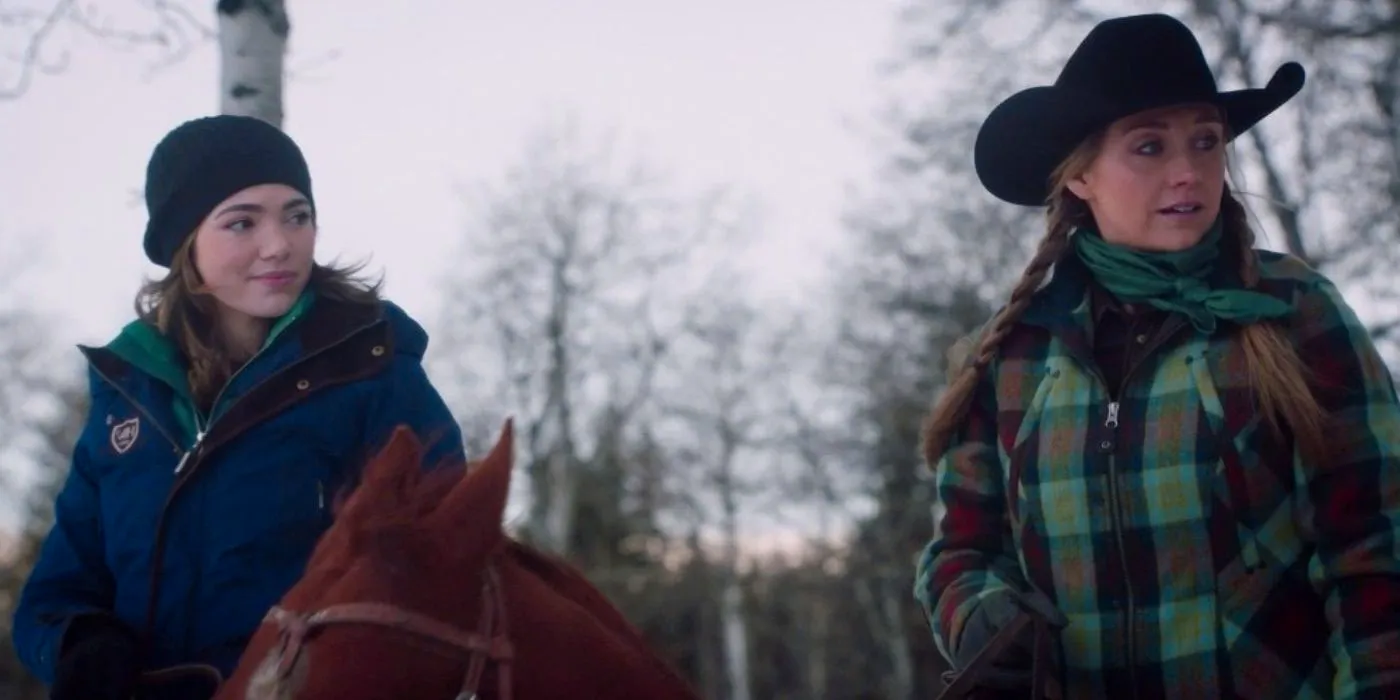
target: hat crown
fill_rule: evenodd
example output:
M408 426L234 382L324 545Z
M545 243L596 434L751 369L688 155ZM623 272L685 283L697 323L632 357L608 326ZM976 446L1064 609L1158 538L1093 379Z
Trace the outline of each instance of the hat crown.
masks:
M1095 26L1071 55L1056 80L1055 87L1078 93L1091 94L1099 99L1121 104L1133 104L1149 99L1159 102L1165 98L1176 101L1211 100L1218 94L1216 81L1199 43L1190 29L1177 19L1165 14L1145 14L1107 20Z
M239 191L256 185L274 183L290 186L304 196L314 209L310 175L304 156L295 142L276 126L256 118L232 115L216 115L187 121L174 128L156 145L147 164L144 194L149 215L143 244L149 259L159 265L168 266L176 250L218 203Z
M1027 206L1044 206L1051 193L1051 178L1056 169L1086 138L1129 115L1159 108L1207 103L1218 108L1225 122L1227 139L1239 136L1288 101L1304 87L1305 71L1297 62L1284 62L1264 86L1221 92L1195 34L1182 22L1166 14L1145 14L1106 20L1096 25L1076 48L1053 84L1022 89L995 105L979 129L974 146L974 166L981 181L991 194L1009 202Z
M268 148L287 148L299 154L299 149L286 134L273 125L254 117L221 114L188 120L173 129L154 147L146 172L145 198L149 209L155 209L175 195L191 176L228 158L257 157Z

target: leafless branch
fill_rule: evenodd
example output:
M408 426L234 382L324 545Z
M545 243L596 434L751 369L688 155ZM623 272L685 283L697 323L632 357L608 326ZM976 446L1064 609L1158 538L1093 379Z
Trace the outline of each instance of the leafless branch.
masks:
M1375 325L1370 328L1370 332L1372 339L1378 342L1388 340L1395 333L1400 330L1400 319L1395 319Z
M1346 23L1334 22L1301 9L1294 5L1281 11L1262 11L1257 13L1258 19L1267 24L1276 25L1286 29L1310 34L1319 39L1365 40L1391 36L1400 36L1400 8L1393 3L1388 15L1361 16Z
M31 11L4 15L5 19L2 23L8 26L27 26L37 22L37 26L30 34L19 55L6 57L19 62L19 74L13 86L0 88L0 99L13 99L25 93L30 85L34 71L49 73L55 73L61 70L61 66L51 66L42 61L43 49L55 31L74 4L73 0L59 0L47 15Z
M166 0L140 0L150 20L150 28L134 29L122 25L101 14L95 6L82 7L74 0L56 0L47 11L0 7L0 29L24 34L19 52L4 56L15 65L15 76L8 85L0 86L0 100L12 100L23 96L31 88L36 72L56 76L69 66L69 52L61 49L56 60L46 57L63 28L71 28L82 34L96 39L108 47L120 50L155 49L161 54L148 68L146 78L179 62L200 44L215 37L215 30L202 23L186 5Z

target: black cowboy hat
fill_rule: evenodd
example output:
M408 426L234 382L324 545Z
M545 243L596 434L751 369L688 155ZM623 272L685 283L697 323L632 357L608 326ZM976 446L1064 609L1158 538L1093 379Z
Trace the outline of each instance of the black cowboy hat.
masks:
M1086 138L1120 118L1151 109L1185 103L1210 103L1224 110L1230 139L1244 132L1293 97L1302 88L1305 75L1302 66L1291 61L1279 67L1265 88L1220 92L1200 46L1192 32L1181 21L1163 14L1145 14L1112 19L1096 25L1072 54L1053 85L1033 87L1014 94L995 107L980 128L974 147L974 166L983 185L997 198L1019 205L1042 206L1047 203L1052 172Z

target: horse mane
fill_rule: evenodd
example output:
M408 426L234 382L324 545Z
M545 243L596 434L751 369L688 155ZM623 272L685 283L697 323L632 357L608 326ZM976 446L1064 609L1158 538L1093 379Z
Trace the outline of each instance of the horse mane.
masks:
M562 557L542 550L508 536L504 538L504 547L498 555L544 582L548 587L588 611L601 624L638 649L650 649L649 643L642 634L577 568ZM677 683L686 684L677 671L667 662L658 656L646 654L653 667L676 679Z
M544 581L553 589L570 598L600 618L609 628L633 641L641 643L642 639L635 627L583 576L579 570L562 557L548 553L516 539L507 537L502 552L503 557Z

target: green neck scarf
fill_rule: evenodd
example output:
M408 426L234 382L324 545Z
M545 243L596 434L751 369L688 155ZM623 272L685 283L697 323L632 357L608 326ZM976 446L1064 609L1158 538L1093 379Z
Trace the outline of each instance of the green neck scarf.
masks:
M1213 333L1221 319L1245 324L1268 318L1278 318L1291 313L1293 306L1272 296L1243 289L1212 289L1208 281L1219 255L1222 227L1218 220L1197 244L1185 250L1170 252L1143 252L1107 243L1096 230L1082 228L1074 234L1074 250L1101 286L1125 303L1145 303L1156 308L1183 314L1198 331L1207 334Z

